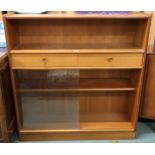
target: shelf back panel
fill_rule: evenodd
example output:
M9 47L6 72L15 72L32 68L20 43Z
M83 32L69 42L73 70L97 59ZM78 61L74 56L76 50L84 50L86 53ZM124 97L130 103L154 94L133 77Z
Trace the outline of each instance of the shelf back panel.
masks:
M128 104L129 94L125 92L82 92L80 98L80 118L81 122L111 122L130 121L128 113Z

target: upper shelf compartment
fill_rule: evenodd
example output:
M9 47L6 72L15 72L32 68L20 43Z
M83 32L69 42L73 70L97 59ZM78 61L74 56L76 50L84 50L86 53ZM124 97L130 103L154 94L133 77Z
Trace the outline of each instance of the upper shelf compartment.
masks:
M134 51L138 51L142 52L145 48L145 44L147 24L148 18L137 17L133 16L126 18L124 16L119 18L111 18L106 17L102 18L102 16L90 16L86 15L82 16L83 15L75 16L57 16L57 18L53 16L50 19L50 16L25 16L9 15L5 17L6 21L6 26L7 34L9 42L8 44L11 50L32 50L34 51L40 49L47 50L77 50L96 49L118 50L125 50L133 52Z

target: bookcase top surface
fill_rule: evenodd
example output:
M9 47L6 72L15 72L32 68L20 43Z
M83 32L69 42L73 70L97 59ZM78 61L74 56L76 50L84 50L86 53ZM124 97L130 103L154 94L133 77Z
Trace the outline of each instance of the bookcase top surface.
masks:
M134 14L133 13L127 14L107 14L109 15L105 14L21 14L9 13L11 14L7 14L3 16L7 19L43 19L41 18L48 19L62 19L60 18L65 19L89 19L93 18L98 19L96 18L107 19L133 19L146 18L150 18L151 16L151 14L142 13L138 13Z

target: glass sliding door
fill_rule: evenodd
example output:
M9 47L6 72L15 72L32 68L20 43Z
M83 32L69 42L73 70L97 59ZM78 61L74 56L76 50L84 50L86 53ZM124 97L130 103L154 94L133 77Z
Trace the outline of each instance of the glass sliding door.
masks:
M15 78L17 97L18 101L21 106L23 117L23 129L45 129L49 130L74 129L88 129L97 128L104 129L107 122L114 123L113 127L115 127L117 123L130 122L131 116L131 110L134 103L132 100L134 94L135 96L136 84L135 86L136 80L133 80L132 76L139 76L139 70L95 70L81 69L83 70L76 69L72 70L68 69L64 70L15 70Z
M79 85L79 71L73 70L20 70L16 70L15 73L16 84L18 101L21 105L22 112L23 116L23 129L48 129L52 130L71 129L79 129L79 101L78 94L77 90Z

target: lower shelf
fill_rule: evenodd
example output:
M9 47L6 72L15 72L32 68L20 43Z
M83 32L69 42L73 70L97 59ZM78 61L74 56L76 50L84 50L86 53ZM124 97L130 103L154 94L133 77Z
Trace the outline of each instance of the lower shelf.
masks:
M31 117L26 117L24 120L23 125L23 129L28 130L41 130L46 131L44 130L51 131L68 131L73 130L77 131L82 130L121 130L125 130L129 131L133 129L132 125L131 125L129 116L125 113L111 112L93 113L86 113L79 115L81 116L76 115L78 116L71 118L70 119L71 115L60 115L59 117L56 115L47 116L48 119L35 119Z
M134 129L131 123L127 122L108 122L104 123L98 122L100 123L96 122L91 122L87 123L81 123L80 126L80 130L85 131L133 131Z
M45 125L37 123L34 128L34 121L32 125L26 121L23 125L23 127L20 131L20 140L23 141L28 141L59 140L86 140L91 139L89 140L106 139L131 139L135 138L135 129L131 122L130 122L128 117L124 114L115 113L107 115L107 113L103 115L96 114L91 116L90 114L86 115L81 115L80 120L81 118L80 122L75 123L75 122L66 123L66 121L64 124L59 122L59 123L54 124L54 127L64 126L73 127L75 128L62 128L64 129L57 128L49 129L49 126L51 126L51 122L50 124L45 123L48 128L46 130ZM44 129L40 128L44 126Z
M39 141L56 140L94 140L111 139L134 139L135 137L135 132L131 126L131 124L130 123L126 123L132 128L132 130L124 131L113 131L95 130L63 130L59 131L43 130L23 130L25 129L20 130L20 140L23 141Z
M31 131L36 132L63 132L80 131L133 131L134 129L134 128L131 123L132 122L82 122L78 124L80 125L76 127L78 128L69 128L71 129L67 128L65 129L64 127L63 129L57 128L58 129L54 128L48 129L43 128L39 128L37 127L42 125L37 123L35 128L30 126L29 124L29 128L27 124L24 124L23 129L22 127L22 131L26 131L27 132ZM73 126L73 123L67 123L68 126ZM63 123L57 123L57 126L63 125ZM66 123L65 124L66 126Z

